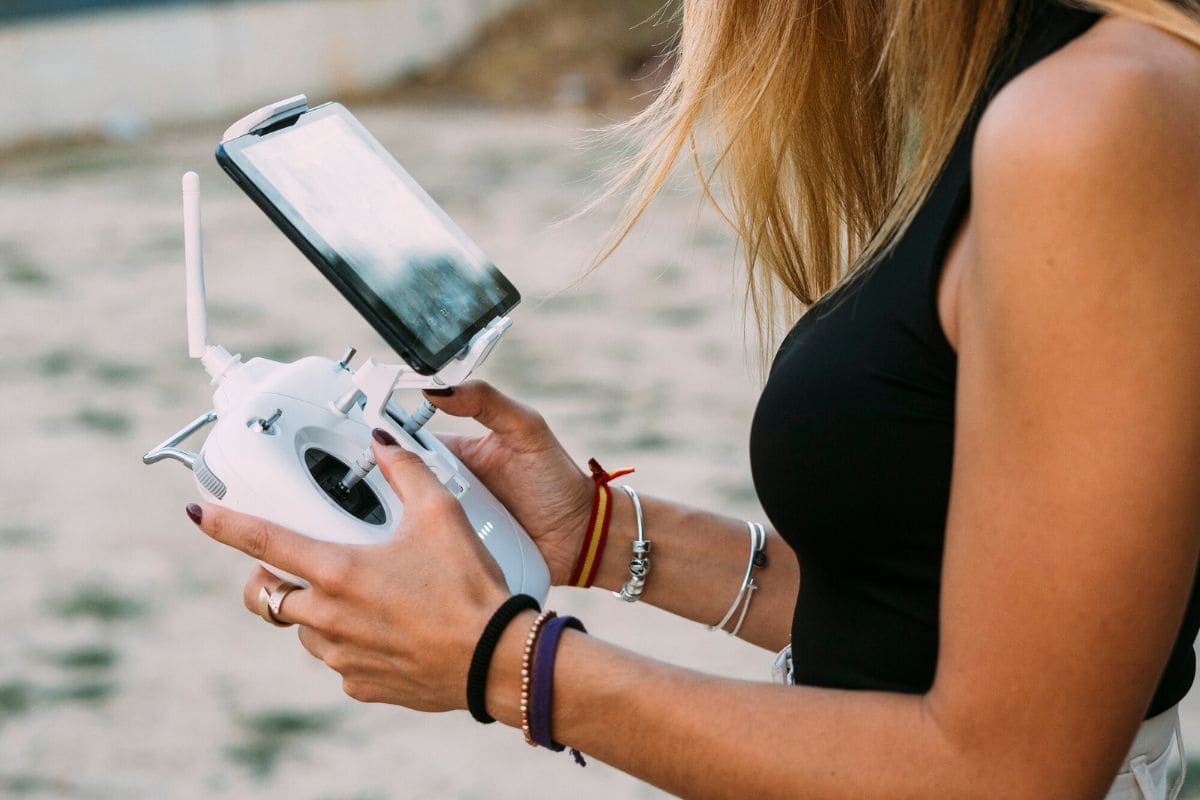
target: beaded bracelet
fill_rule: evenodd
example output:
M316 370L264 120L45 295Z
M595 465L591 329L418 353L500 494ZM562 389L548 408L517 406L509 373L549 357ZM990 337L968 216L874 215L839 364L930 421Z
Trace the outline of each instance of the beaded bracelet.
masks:
M612 495L608 483L614 479L633 472L633 468L624 468L607 473L594 458L588 461L591 476L596 485L596 489L585 538L574 569L569 580L569 585L579 588L589 588L593 584L607 539L612 511Z
M537 742L533 740L530 730L529 701L532 676L531 671L533 660L534 647L543 626L547 621L556 616L555 611L544 611L532 624L525 643L522 660L522 671L521 676L522 684L520 705L522 728L526 743L531 746L537 746Z

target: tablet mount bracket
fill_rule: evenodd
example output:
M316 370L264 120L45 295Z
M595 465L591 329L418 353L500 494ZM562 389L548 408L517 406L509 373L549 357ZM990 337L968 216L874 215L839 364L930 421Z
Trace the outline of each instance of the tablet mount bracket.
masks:
M221 140L223 144L244 135L258 133L264 129L309 111L307 96L302 93L273 103L254 111L233 123L224 133Z

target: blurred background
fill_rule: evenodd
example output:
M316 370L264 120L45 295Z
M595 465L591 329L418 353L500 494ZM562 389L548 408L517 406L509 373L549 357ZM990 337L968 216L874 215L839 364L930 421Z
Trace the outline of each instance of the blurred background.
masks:
M597 191L628 143L587 134L637 110L669 67L659 57L675 28L656 0L300 0L197 2L0 1L0 449L0 796L88 798L425 798L658 797L660 793L597 762L579 770L568 755L531 750L516 731L478 725L464 712L437 716L355 703L341 694L340 679L302 651L292 630L274 630L241 608L241 587L252 565L197 533L182 511L195 494L191 476L178 464L141 465L142 453L212 405L206 375L186 354L179 178L189 168L202 175L211 340L243 354L289 360L312 353L338 356L347 344L386 359L390 351L326 281L218 168L211 154L225 127L254 108L297 93L345 102L524 292L513 326L480 374L543 411L575 457L638 467L632 483L642 491L697 500L748 517L757 515L745 445L758 382L751 344L743 336L733 241L696 192L682 188L664 195L652 219L598 274L573 285L603 243L617 211L611 207L568 221ZM599 636L677 663L749 678L768 678L772 655L648 608L630 607L601 592L556 591L549 604L575 612ZM472 428L445 418L432 424L441 430Z
M240 596L249 561L199 535L182 512L194 493L191 476L177 464L141 465L141 453L211 406L207 377L186 355L179 177L194 168L202 177L211 341L252 357L338 356L348 344L386 360L389 349L217 167L211 153L227 124L266 103L298 93L345 102L522 290L526 300L481 375L542 410L576 459L637 466L636 488L761 519L749 476L746 438L759 385L754 337L745 330L734 240L686 179L671 187L628 243L597 274L576 283L616 220L611 204L576 218L630 143L588 133L622 120L644 105L672 65L662 55L675 30L674 6L643 0L0 0L0 483L0 797L132 798L287 797L350 800L381 798L654 798L663 794L594 760L582 771L565 755L530 749L516 731L476 725L465 712L431 715L349 701L336 676L305 654L292 631L274 630L242 608ZM773 655L644 606L628 606L600 592L554 591L549 605L579 615L597 636L675 663L747 679L768 679ZM1200 709L1188 701L1184 735L1200 748ZM435 429L469 431L472 425L438 418Z

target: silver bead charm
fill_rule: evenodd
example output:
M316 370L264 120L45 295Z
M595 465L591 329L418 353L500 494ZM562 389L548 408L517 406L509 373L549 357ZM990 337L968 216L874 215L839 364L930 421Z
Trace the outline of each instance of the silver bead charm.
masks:
M637 538L631 543L632 555L629 568L630 578L622 586L619 592L613 592L614 596L626 602L637 602L642 594L650 568L650 560L648 556L651 550L651 542L645 538L643 511L637 493L627 485L622 485L622 488L630 498L634 506L636 521Z

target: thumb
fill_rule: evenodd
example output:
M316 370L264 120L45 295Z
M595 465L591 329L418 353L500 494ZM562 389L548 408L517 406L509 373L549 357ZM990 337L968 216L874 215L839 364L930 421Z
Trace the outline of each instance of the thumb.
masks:
M420 456L400 446L391 434L379 427L372 431L372 446L378 468L401 501L406 506L422 506L440 497L447 498L452 497Z
M441 411L451 416L472 418L500 436L529 436L543 432L546 428L544 419L533 409L509 397L485 381L472 380L452 388L448 393L426 393L426 398Z

